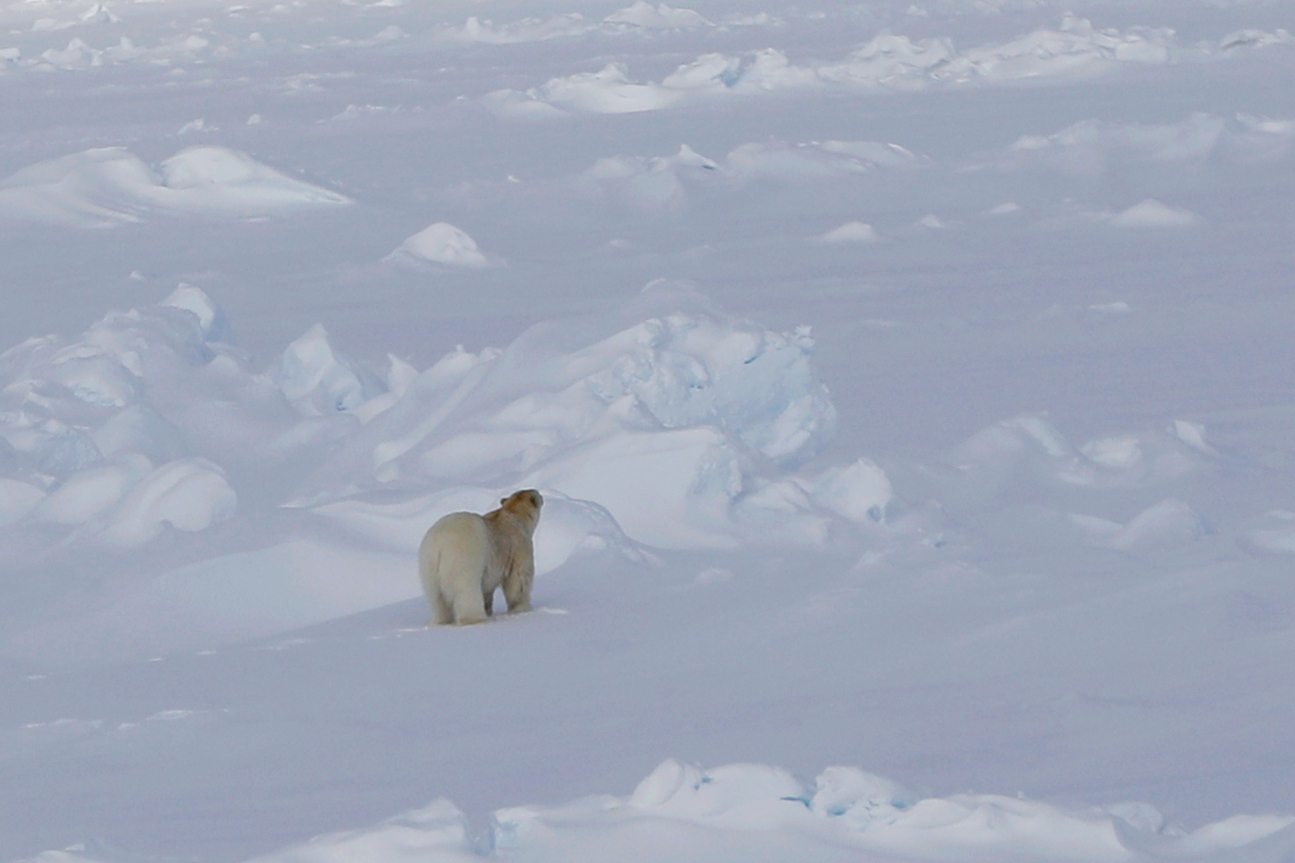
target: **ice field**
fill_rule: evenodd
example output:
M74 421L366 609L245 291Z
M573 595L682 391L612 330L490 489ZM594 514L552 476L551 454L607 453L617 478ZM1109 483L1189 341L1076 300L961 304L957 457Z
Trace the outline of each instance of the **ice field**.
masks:
M915 861L1295 861L1295 6L1278 0L951 0L862 3L422 0L13 0L0 12L0 860L51 863L521 861L568 863ZM533 610L472 627L431 627L415 568L419 540L436 519L530 486L543 492Z

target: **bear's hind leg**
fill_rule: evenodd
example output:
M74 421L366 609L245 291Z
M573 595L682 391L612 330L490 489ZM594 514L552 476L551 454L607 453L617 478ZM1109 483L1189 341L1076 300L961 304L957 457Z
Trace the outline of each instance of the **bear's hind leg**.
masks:
M455 596L453 600L453 622L459 625L475 624L485 622L487 618L483 594L472 589L463 595Z
M488 616L493 616L494 591L486 592L483 589L483 602L485 614Z
M428 625L447 625L454 623L453 610L446 600L442 593L439 589L434 592L432 604L434 614Z

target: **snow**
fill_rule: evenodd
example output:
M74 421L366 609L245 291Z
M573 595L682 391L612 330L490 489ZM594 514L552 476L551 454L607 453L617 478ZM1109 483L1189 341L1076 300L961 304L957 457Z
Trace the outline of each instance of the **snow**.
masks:
M809 788L783 770L758 764L733 764L706 770L669 759L640 782L629 797L596 796L555 807L513 807L493 812L485 855L480 854L467 818L451 801L439 799L368 828L326 835L254 860L258 863L311 863L348 859L418 860L454 863L482 858L524 861L626 861L642 859L707 860L850 859L1069 860L1213 860L1218 852L1282 853L1291 849L1293 817L1240 816L1204 826L1189 834L1164 829L1157 811L1130 805L1088 810L1068 810L1035 801L996 795L961 794L946 798L917 798L886 779L849 767L827 767ZM47 863L91 860L78 854L50 852L33 859Z
M821 240L827 243L863 243L876 241L878 237L871 225L856 220L844 223L822 235Z
M1112 220L1112 224L1122 227L1143 227L1160 228L1187 227L1195 224L1198 218L1189 211L1169 206L1153 199L1147 199L1117 214Z
M351 204L346 197L288 177L240 153L213 145L187 148L159 164L157 172L123 147L97 148L28 167L0 182L0 217L88 228L108 227L139 221L150 213L216 216L252 216Z
M870 91L902 91L970 85L998 85L1031 79L1069 79L1110 73L1122 64L1159 65L1189 61L1216 61L1237 47L1257 48L1286 43L1288 37L1265 33L1226 37L1217 48L1178 48L1171 28L1096 29L1089 20L1066 14L1056 28L1041 28L1005 43L990 43L959 52L950 37L914 39L884 30L839 61L806 66L795 64L782 49L767 47L740 56L712 53L701 55L658 82L635 80L624 63L609 63L599 71L552 78L545 84L522 91L511 89L493 91L486 103L502 116L545 116L545 109L595 113L636 113L674 108L699 98L745 96L839 87ZM691 29L709 23L694 12L640 1L606 21L643 28Z
M741 4L705 2L491 3L43 0L0 7L0 829L0 861L708 861L1295 860L1291 733L1295 526L1290 265L1295 122L1290 9L1273 2L970 0ZM414 561L427 526L452 511L485 512L527 486L546 497L535 540L534 610L473 627L430 627Z
M446 222L437 222L408 238L393 252L384 259L388 261L402 261L416 263L427 262L465 268L483 267L489 265L489 260L479 249L475 240L460 228Z

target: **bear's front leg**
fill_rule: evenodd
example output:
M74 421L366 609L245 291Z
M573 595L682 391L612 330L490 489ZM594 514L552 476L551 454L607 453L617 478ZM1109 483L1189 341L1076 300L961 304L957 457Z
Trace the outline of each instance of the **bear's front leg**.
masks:
M508 607L509 613L519 613L531 611L532 607L530 597L534 574L533 563L527 565L517 566L503 581L503 588Z
M494 591L483 591L483 601L485 614L488 616L493 616L493 611Z

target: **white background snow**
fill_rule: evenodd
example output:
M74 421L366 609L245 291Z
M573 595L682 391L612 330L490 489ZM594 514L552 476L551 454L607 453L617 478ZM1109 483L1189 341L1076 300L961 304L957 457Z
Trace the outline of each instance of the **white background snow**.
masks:
M0 861L426 861L1295 860L1295 9L1281 0L943 0L863 3L334 0L14 0L0 14ZM544 493L533 612L471 628L429 628L415 570L416 545L435 518L532 485Z

